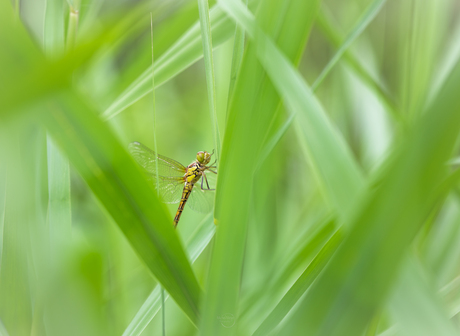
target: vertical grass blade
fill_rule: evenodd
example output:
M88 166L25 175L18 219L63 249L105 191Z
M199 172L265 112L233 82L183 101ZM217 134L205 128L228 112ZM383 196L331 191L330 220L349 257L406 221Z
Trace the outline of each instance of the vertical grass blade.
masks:
M218 222L214 248L208 278L206 296L203 305L203 313L200 335L228 335L235 334L238 327L238 310L240 283L248 219L251 210L249 206L252 192L253 174L257 164L257 156L262 148L267 131L277 110L280 100L272 84L257 59L258 46L250 40L245 52L230 107L223 144L216 198L216 217ZM263 23L264 28L274 36L282 49L293 62L299 59L319 5L319 1L306 2L302 1L278 2L269 0L261 2L258 17ZM235 325L228 329L220 322L227 317L234 318ZM240 167L244 161L245 173L241 174Z
M216 95L215 80L214 67L213 54L212 41L211 28L209 15L208 0L198 0L198 5L202 40L206 77L208 98L214 143L215 151L217 161L219 161L220 155L220 136L217 118Z

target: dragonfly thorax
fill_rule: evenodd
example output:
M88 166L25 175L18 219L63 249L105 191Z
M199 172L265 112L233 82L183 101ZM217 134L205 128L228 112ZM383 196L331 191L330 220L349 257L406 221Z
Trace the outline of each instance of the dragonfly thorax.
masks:
M187 170L185 176L185 181L189 183L194 184L199 181L202 175L202 172L203 168L201 167L199 162L195 162L193 163L187 167Z

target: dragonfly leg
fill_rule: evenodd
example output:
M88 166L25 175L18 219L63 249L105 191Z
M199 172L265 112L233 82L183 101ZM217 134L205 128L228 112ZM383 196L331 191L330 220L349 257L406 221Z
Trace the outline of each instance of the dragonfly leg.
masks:
M213 171L213 170L208 168L207 170L215 174L217 174L217 172Z
M201 183L201 189L204 190L211 191L216 189L210 189L208 181L206 176L205 173L203 173ZM203 180L205 180L206 181L207 189L204 189L203 186Z

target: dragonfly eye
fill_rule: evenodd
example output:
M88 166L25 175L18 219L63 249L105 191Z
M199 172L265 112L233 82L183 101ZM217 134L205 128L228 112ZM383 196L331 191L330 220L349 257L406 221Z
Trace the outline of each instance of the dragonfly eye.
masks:
M202 164L206 164L210 162L211 156L212 155L205 151L201 151L197 153L197 160Z

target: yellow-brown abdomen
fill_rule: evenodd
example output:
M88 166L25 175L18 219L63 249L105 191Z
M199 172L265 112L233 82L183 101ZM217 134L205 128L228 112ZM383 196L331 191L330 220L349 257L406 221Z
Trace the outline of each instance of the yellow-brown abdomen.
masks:
M176 227L178 223L183 210L188 199L193 188L193 184L189 183L186 183L184 187L180 203L174 219L174 227Z

